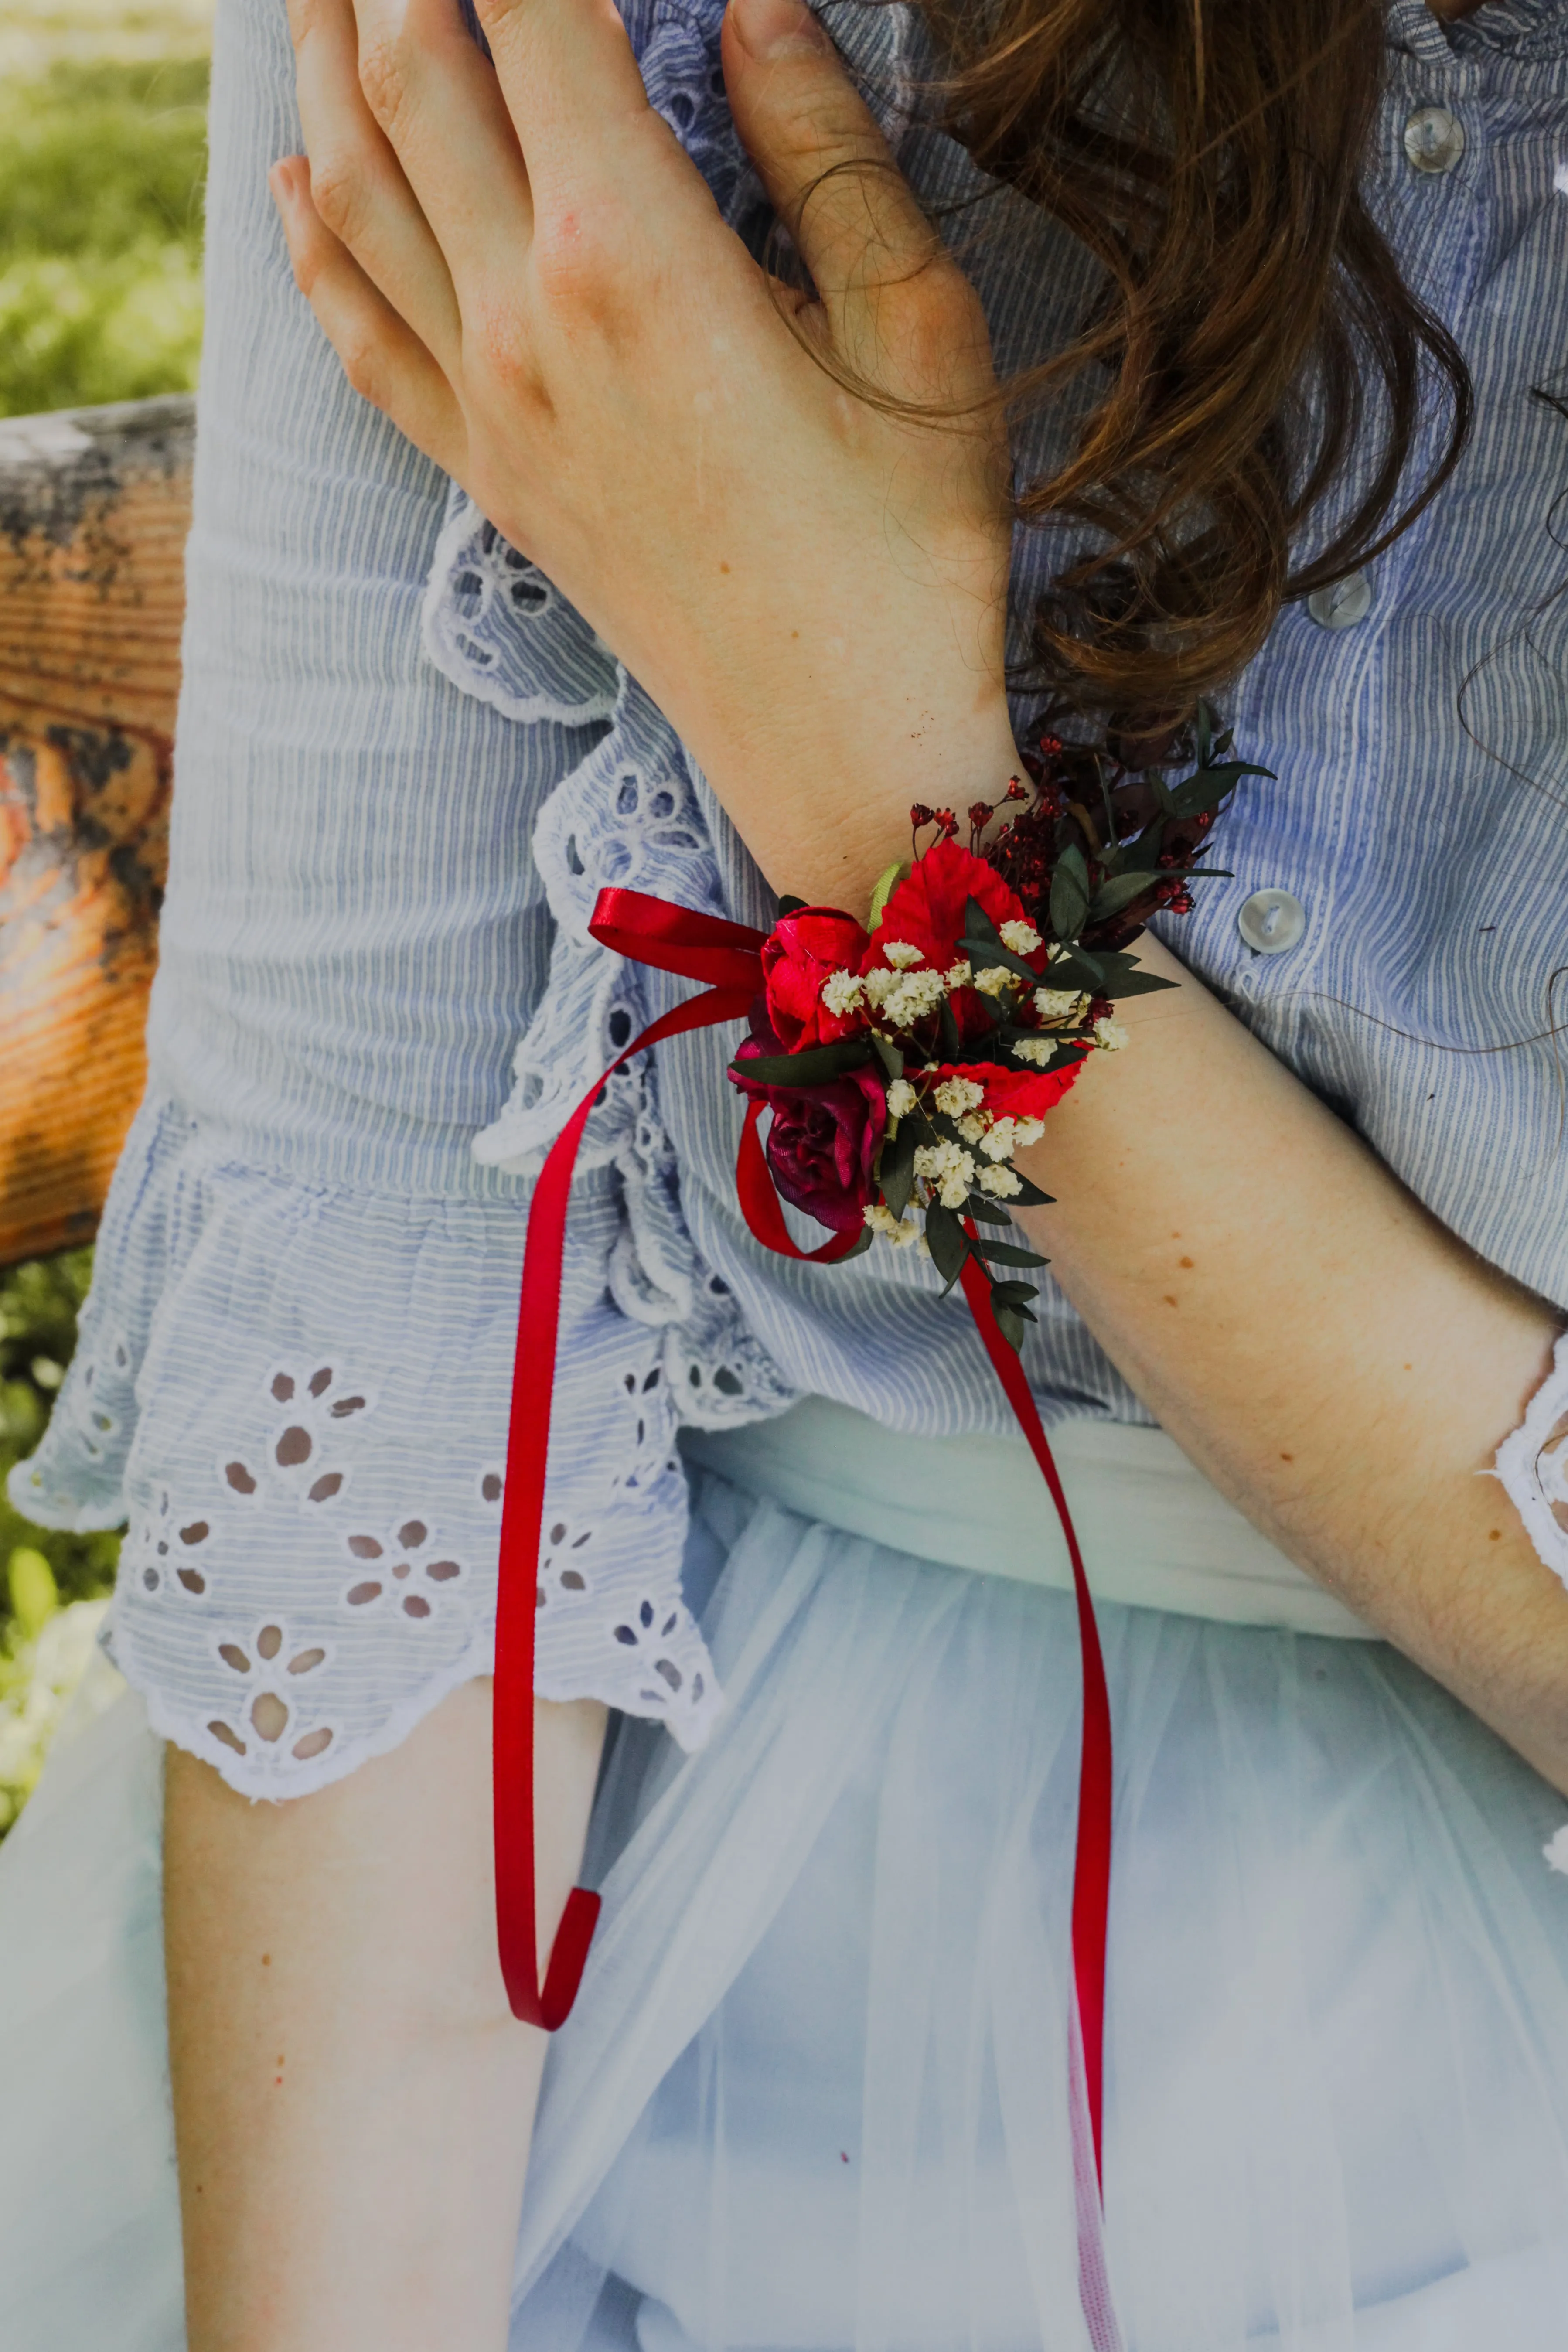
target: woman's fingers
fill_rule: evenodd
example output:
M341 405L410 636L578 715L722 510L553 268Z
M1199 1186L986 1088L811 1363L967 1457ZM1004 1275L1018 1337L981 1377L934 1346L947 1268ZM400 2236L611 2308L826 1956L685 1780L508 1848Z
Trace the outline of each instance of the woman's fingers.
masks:
M296 56L296 86L316 212L429 350L447 367L455 366L461 331L450 271L393 150L374 119L359 81L357 32L351 0L289 0L289 23Z
M363 101L395 155L443 255L461 306L488 306L495 290L515 277L531 230L532 210L528 172L495 72L469 35L455 0L352 0L357 34L356 78ZM309 0L309 5L348 7L351 0Z
M612 0L476 0L477 13L493 56L497 76L541 206L590 186L616 146L617 132L626 121L649 114L646 92L623 21Z
M310 167L302 156L279 162L269 174L269 185L281 219L296 280L332 347L353 388L382 412L442 469L460 478L468 448L463 416L447 379L427 349L322 220L311 197Z
M908 396L945 397L953 387L931 381L931 347L952 352L952 322L944 315L935 338L925 324L935 299L944 312L969 307L962 279L895 163L874 120L851 84L825 32L801 0L731 0L722 30L725 73L735 121L776 210L792 233L821 297L835 345L844 357L886 390Z

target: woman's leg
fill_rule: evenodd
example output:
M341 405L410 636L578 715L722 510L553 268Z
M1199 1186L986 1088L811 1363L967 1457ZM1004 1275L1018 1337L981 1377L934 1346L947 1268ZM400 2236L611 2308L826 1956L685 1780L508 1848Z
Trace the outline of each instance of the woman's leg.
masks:
M500 2352L506 2341L512 2252L545 2037L510 2017L497 1959L490 1834L490 1683L460 1685L397 1748L321 1791L283 1803L250 1803L184 1750L167 1751L165 1903L171 2059L182 2196L189 2352ZM580 1861L605 1728L602 1706L539 1703L536 1710L541 1948L546 1951Z

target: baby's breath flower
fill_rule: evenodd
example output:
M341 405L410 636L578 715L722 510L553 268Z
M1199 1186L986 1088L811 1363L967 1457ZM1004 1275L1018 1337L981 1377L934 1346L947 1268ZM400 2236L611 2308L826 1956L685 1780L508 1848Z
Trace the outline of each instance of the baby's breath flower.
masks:
M971 1154L945 1139L934 1145L918 1148L914 1155L914 1174L934 1187L942 1204L952 1211L963 1207L975 1178L975 1163Z
M943 993L942 975L933 971L925 969L905 972L894 978L882 1001L884 1019L896 1027L912 1027L934 1011Z
M915 1108L918 1099L916 1091L907 1079L900 1077L892 1081L887 1091L887 1107L889 1115L897 1119L906 1117Z
M974 976L973 984L977 991L994 997L999 997L1008 992L1017 984L1013 974L1004 965L984 968Z
M1044 1066L1057 1050L1057 1040L1045 1036L1026 1036L1014 1039L1010 1050L1015 1057L1037 1066Z
M1021 1181L1010 1166L989 1166L980 1171L978 1181L980 1190L991 1196L998 1198L1010 1198L1022 1191Z
M956 992L959 989L972 985L973 980L972 966L968 959L959 959L949 968L944 976L945 985L950 992Z
M863 1212L864 1221L873 1233L884 1235L900 1247L909 1246L920 1235L920 1227L915 1220L907 1216L897 1220L883 1202L868 1203Z
M987 1131L988 1115L981 1112L970 1112L957 1121L958 1129L964 1140L972 1145L980 1143Z
M1038 949L1041 944L1041 936L1036 928L1026 920L1014 919L1003 923L1000 927L999 935L1005 946L1016 954L1026 956Z
M967 1079L950 1077L941 1081L936 1087L934 1097L937 1108L945 1115L956 1118L978 1107L984 1099L984 1089L982 1086Z
M1045 1125L1042 1119L1031 1117L1023 1117L1016 1120L1015 1149L1025 1149L1039 1141L1045 1134Z
M859 976L840 969L829 974L820 991L821 1001L835 1017L842 1018L859 1008L865 998L864 985Z
M1089 1002L1086 992L1064 989L1041 988L1034 992L1035 1008L1041 1020L1054 1025L1070 1025L1081 1020Z
M1102 1050L1116 1051L1124 1048L1129 1043L1129 1034L1125 1028L1108 1017L1102 1017L1095 1023L1092 1034L1095 1045Z
M866 999L872 1008L879 1009L882 1007L888 995L899 983L898 975L881 967L874 967L863 976L862 983Z
M900 940L890 940L883 943L882 950L888 963L901 971L908 970L923 962L923 950L911 943Z
M995 1120L985 1136L981 1148L988 1159L994 1161L1006 1160L1011 1157L1016 1137L1016 1121L1009 1116Z

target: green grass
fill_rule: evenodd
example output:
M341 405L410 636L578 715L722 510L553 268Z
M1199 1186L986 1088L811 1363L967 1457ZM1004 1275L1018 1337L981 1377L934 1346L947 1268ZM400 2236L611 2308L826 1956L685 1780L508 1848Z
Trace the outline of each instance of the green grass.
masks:
M36 73L7 76L0 85L0 415L148 397L194 387L201 333L201 244L207 65L200 57L159 63L57 59Z
M0 415L142 398L195 387L201 330L202 191L205 170L206 0L0 0ZM120 1543L114 1533L79 1536L37 1529L10 1508L0 1483L0 1836L26 1796L64 1697L85 1661L92 1612L70 1605L100 1600L111 1586ZM76 1318L90 1276L91 1252L81 1250L0 1271L0 1477L37 1445L75 1344Z

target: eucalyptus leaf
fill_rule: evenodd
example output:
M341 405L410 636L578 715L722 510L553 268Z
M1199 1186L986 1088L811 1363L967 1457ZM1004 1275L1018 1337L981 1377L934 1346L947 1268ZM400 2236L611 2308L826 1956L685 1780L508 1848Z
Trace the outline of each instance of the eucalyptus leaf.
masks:
M961 1049L961 1042L950 999L944 994L939 1001L939 1028L943 1054L951 1060L957 1061Z
M1181 983L1142 970L1135 970L1128 973L1110 976L1097 992L1113 1002L1132 996L1177 987Z
M991 1292L993 1305L1009 1307L1027 1315L1029 1303L1038 1297L1037 1287L1017 1281L1009 1280L994 1284Z
M1039 1254L983 1234L971 1244L985 1259L994 1263L1039 1267L1047 1265L1049 1261Z
M914 1128L908 1120L900 1123L898 1132L884 1142L881 1157L879 1182L886 1205L895 1218L901 1218L907 1209L913 1185L913 1162L917 1141Z
M798 897L786 894L778 898L778 911L780 918L800 911L807 906L809 902Z
M1026 1331L1026 1325L1036 1323L1036 1317L1005 1306L994 1307L993 1310L995 1325L1005 1340L1017 1352L1021 1351Z
M834 1263L837 1265L847 1264L867 1252L871 1246L876 1237L870 1226L864 1226L858 1236L853 1246Z
M1084 924L1089 909L1087 882L1081 882L1067 868L1065 856L1053 877L1049 898L1049 918L1051 928L1058 940L1065 943L1076 940Z
M896 1080L904 1074L904 1057L899 1046L873 1033L869 1041L875 1055L881 1064L889 1080Z
M1097 922L1108 920L1152 888L1157 877L1147 869L1141 868L1110 877L1099 888L1089 909L1090 919Z
M862 1037L851 1037L789 1055L761 1055L733 1060L729 1066L748 1081L772 1087L793 1088L815 1086L867 1065L872 1058L870 1045Z
M966 936L984 941L989 948L1000 948L1001 942L996 928L980 902L972 896L966 901L963 927Z
M977 971L998 965L1005 969L1032 987L1040 984L1040 977L1028 963L994 939L987 940L966 936L960 943L960 952L968 958Z
M1012 1222L1008 1213L988 1196L972 1193L967 1200L965 1213L975 1222L1010 1226Z
M968 1239L956 1215L934 1201L926 1212L925 1232L932 1260L950 1289L961 1276L969 1250Z

